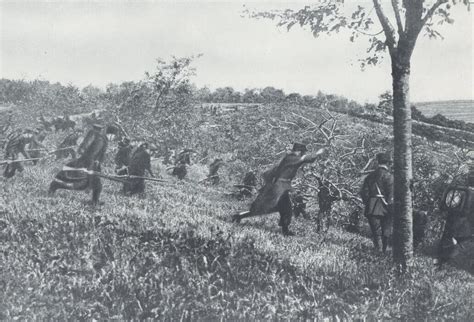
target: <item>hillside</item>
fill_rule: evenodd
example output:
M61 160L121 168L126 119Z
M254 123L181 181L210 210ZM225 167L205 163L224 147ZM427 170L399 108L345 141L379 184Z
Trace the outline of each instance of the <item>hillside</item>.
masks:
M437 114L443 115L451 119L459 120L467 122L474 123L474 101L470 100L454 100L452 101L443 101L423 102L419 102L415 103L416 107L425 115L428 117L432 117Z
M2 318L53 319L154 317L174 319L185 316L191 319L242 318L308 318L337 316L341 318L412 318L417 319L442 316L465 320L472 320L473 276L452 266L440 271L433 266L433 259L417 253L416 265L411 274L398 281L389 257L381 257L372 253L369 239L334 228L323 234L317 234L312 223L300 218L295 221L294 229L299 236L284 239L277 228L275 215L248 220L239 225L229 223L229 214L246 207L246 202L233 201L223 195L224 190L197 184L198 175L193 181L177 182L163 174L172 183L164 185L148 185L148 199L126 198L118 194L119 184L107 182L103 194L104 205L97 211L83 204L88 197L83 193L60 192L49 198L45 191L50 179L61 164L54 162L42 167L28 168L24 174L9 181L3 181L3 203L0 239L2 243L1 264L3 292L0 303ZM202 169L196 165L191 170L191 174L199 174ZM169 311L161 311L165 302Z
M169 320L264 319L327 318L412 319L416 320L441 318L472 321L474 286L472 262L466 261L471 255L468 250L462 250L454 264L437 271L431 256L440 232L438 213L434 213L425 242L416 254L416 265L409 274L400 277L392 265L391 258L373 254L370 240L365 236L344 231L350 204L341 201L335 208L334 218L337 223L326 232L316 233L314 220L318 205L312 198L308 205L312 220L294 219L292 227L297 237L283 238L277 225L277 214L246 220L239 224L230 223L229 216L236 211L247 209L250 200L238 201L226 195L247 169L255 169L259 174L267 166L277 161L281 152L293 141L307 139L312 152L323 141L320 133L306 134L312 128L302 117L316 123L323 119L323 111L305 107L274 105L256 109L244 109L214 116L194 113L198 125L187 138L189 146L199 150L197 159L204 160L191 166L186 182L178 182L167 174L158 160L153 167L160 167L162 175L170 184L148 184L147 199L123 197L119 192L120 184L106 181L102 194L103 206L95 210L86 204L91 195L60 190L53 198L46 195L49 181L64 162L48 159L36 167L28 165L24 173L9 180L2 179L0 235L0 269L2 273L0 309L2 319L124 319L150 317ZM353 159L358 164L366 163L366 155L387 146L390 139L388 126L337 114L338 125L336 145L327 159L336 157L343 145L357 146L362 137L369 150ZM448 144L435 144L417 138L415 152L416 173L428 179L434 169L448 173L458 149ZM217 188L197 183L207 175L207 164L216 156L224 157L226 164L221 172L222 182ZM330 164L320 162L304 171L315 171L337 181ZM421 193L433 194L436 190L421 180L417 185L420 189L419 201L428 202ZM55 133L46 138L46 146L55 146L64 133ZM112 172L113 144L103 171ZM351 189L357 190L360 179L354 176Z

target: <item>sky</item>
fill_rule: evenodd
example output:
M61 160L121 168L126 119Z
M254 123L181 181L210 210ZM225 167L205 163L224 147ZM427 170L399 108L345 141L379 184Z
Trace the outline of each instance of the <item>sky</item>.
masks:
M286 93L297 92L314 96L318 91L342 95L360 102L375 102L381 93L391 88L390 63L388 57L378 66L361 70L357 59L364 57L368 42L365 36L355 43L349 42L347 33L314 38L309 31L295 27L290 32L271 21L250 19L242 16L244 8L260 10L292 8L302 8L307 3L286 1L178 1L83 1L44 2L34 1L0 1L0 77L14 79L41 79L84 87L90 84L104 88L106 84L143 79L145 71L153 71L156 58L168 59L172 56L204 55L195 61L197 73L193 80L199 87L206 86L212 88L231 86L237 90L270 86L283 89ZM439 27L445 40L432 40L420 36L412 61L410 96L413 102L474 98L473 87L473 13L457 5L453 11L454 24ZM358 4L370 6L371 1L349 1L348 7Z

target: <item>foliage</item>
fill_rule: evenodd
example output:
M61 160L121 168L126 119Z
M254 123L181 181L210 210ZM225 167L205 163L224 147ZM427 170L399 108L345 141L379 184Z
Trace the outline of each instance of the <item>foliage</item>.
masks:
M191 128L194 124L189 120L195 120L193 105L195 90L189 79L194 73L194 69L191 65L196 57L192 56L182 58L172 57L169 63L159 58L154 72L146 72L144 80L137 82L130 82L124 83L119 86L109 85L107 89L108 100L110 104L108 110L111 115L120 116L129 133L136 139L150 141L163 148L163 154L167 149L188 146L189 142L188 133L192 132Z
M66 114L75 114L89 111L96 108L100 100L103 100L103 94L101 90L90 85L81 90L73 85L64 86L59 83L52 84L48 81L38 80L31 81L0 79L0 103L13 104L20 108L28 108L27 116L32 117L38 117L41 113L48 117Z
M369 41L365 57L359 60L362 68L372 65L377 65L383 60L385 52L389 50L392 54L397 51L404 52L408 44L415 45L410 40L414 36L422 32L430 38L443 39L442 35L435 27L445 23L452 24L455 20L451 17L450 10L453 5L462 4L469 8L470 2L465 0L407 1L392 0L390 8L384 8L386 3L382 4L380 0L375 0L363 5L354 5L343 0L324 0L297 10L288 9L257 12L248 10L244 11L250 17L260 19L269 19L277 22L277 27L285 27L288 31L297 26L310 31L316 37L346 31L351 42L363 38ZM385 12L393 11L393 19L397 22L394 28ZM373 20L375 15L378 20ZM401 15L405 15L404 20Z

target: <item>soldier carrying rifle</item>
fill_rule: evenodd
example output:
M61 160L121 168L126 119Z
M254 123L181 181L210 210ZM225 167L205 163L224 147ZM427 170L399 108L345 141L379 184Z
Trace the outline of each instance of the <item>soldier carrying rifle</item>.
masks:
M292 189L291 182L296 175L299 168L306 163L313 163L319 155L323 153L324 149L319 149L314 156L309 156L305 155L307 149L304 144L294 143L292 151L285 156L280 162L279 165L264 173L265 183L264 187L260 190L259 194L255 200L251 205L249 211L236 214L232 216L232 221L237 222L245 218L279 212L280 216L279 224L282 228L282 233L286 236L291 236L295 234L289 230L293 211L289 193Z
M34 146L39 147L47 151L46 147L42 143L38 141L35 135L35 132L27 128L23 133L17 131L13 133L8 137L8 141L5 148L5 160L12 161L15 162L5 162L6 164L3 175L4 177L9 178L13 177L17 171L22 172L24 169L20 161L25 161L34 160L30 158L29 153L25 149L28 144L32 143ZM24 156L26 160L17 160L21 154Z

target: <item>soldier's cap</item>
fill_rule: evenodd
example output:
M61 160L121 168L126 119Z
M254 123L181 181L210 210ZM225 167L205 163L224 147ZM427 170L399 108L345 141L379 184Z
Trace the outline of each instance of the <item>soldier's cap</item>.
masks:
M298 142L295 142L293 145L292 151L297 151L306 152L307 150L307 149L306 145Z
M380 164L385 164L390 163L392 162L391 153L389 152L384 152L382 153L378 153L376 156L377 162Z
M212 163L212 164L223 163L224 163L223 159L219 158L216 158Z
M100 130L104 128L104 126L100 124L96 123L95 123L93 124L92 125L93 129L96 129Z
M158 150L158 147L153 143L148 143L148 148L153 151L156 150Z

